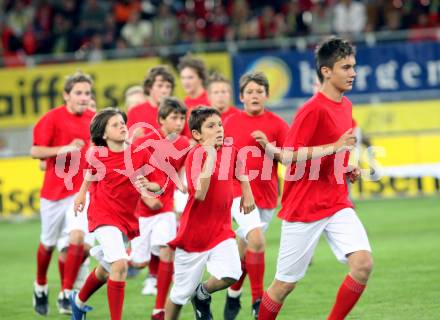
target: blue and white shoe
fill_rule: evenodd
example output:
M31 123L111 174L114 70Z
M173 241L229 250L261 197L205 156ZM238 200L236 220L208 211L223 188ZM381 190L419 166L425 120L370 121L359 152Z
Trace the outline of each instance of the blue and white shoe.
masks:
M86 306L80 307L78 306L75 301L77 293L76 291L72 291L71 296L70 294L69 300L71 305L72 315L71 319L74 320L85 320L86 318L86 313L92 310L93 308L89 306L84 305Z

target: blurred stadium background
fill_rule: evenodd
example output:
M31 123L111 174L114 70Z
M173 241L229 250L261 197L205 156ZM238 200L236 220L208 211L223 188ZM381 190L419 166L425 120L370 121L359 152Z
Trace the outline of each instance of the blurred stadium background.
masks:
M65 75L81 70L93 75L98 109L107 106L123 106L125 88L141 83L148 69L158 64L167 64L174 68L180 56L191 52L204 60L210 71L217 71L232 79L235 103L240 108L237 94L238 78L248 70L260 70L267 74L271 87L269 108L290 122L297 108L313 93L315 81L312 49L322 39L332 34L350 38L357 47L357 77L353 91L347 94L354 104L353 114L366 140L379 149L372 153L361 147L360 159L366 169L373 157L380 165L381 179L362 179L352 187L352 197L356 200L374 199L357 205L368 210L367 227L371 230L382 222L380 212L420 227L419 232L432 236L428 241L439 241L439 233L435 236L432 228L440 226L440 147L440 0L292 0L288 1L214 0L149 1L133 0L0 0L0 220L14 220L38 216L40 187L43 175L38 166L38 162L27 155L32 142L32 127L47 110L62 103L62 87ZM6 222L2 224L2 247L7 240L5 230L17 230L17 234L32 235L23 252L28 263L33 259L33 251L38 239L38 225L34 222L16 225ZM369 317L366 306L361 304L357 319L439 319L432 317L413 316L406 311L395 317L376 313ZM402 232L412 232L405 227L393 229L393 223L388 223L390 239L396 245L390 250L398 250ZM430 219L425 226L414 223L412 213L418 208L419 219ZM275 260L277 230L271 228L274 242L272 255ZM32 280L32 274L23 286L26 296ZM420 198L415 200L375 200L382 198ZM440 295L437 274L437 286L429 292ZM179 85L175 93L182 98L183 93ZM424 264L415 258L410 264ZM306 313L302 319L314 319ZM9 250L1 251L2 258Z

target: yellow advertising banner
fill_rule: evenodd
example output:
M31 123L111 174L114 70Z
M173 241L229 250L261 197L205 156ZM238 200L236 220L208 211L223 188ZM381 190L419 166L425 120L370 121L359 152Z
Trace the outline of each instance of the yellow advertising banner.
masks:
M39 161L25 157L19 158L0 159L0 217L5 218L18 215L30 216L39 211L40 190L43 180L44 172L39 169Z
M374 105L356 106L353 109L353 116L359 125L365 133L399 133L413 131L440 130L440 100L434 100L432 101L419 101L387 103Z
M143 58L139 59L118 60L95 63L69 63L56 65L40 66L28 68L0 69L0 127L1 128L20 127L33 125L45 113L50 109L63 103L62 98L62 92L64 81L66 76L80 70L91 75L94 80L94 89L96 96L98 109L109 106L123 106L124 92L129 86L141 84L149 69L160 64L167 64L167 61L163 61L159 58ZM231 64L229 55L225 53L213 53L209 54L195 55L205 61L207 68L211 71L218 71L226 77L231 79ZM184 97L178 80L175 94L179 97ZM173 67L169 64L175 75L177 75Z

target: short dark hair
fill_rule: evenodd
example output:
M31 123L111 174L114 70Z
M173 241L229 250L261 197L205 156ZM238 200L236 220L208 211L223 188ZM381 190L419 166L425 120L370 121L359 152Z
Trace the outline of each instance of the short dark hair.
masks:
M244 90L247 85L251 82L255 82L259 85L264 86L266 93L267 97L269 94L269 82L265 74L261 72L252 72L244 75L240 78L239 85L240 95L243 95Z
M340 38L333 37L328 39L317 46L315 52L315 61L316 71L320 82L322 83L324 79L320 68L324 67L333 68L334 64L339 60L355 54L355 48L347 41Z
M163 80L170 83L173 91L175 87L175 79L169 68L163 65L160 65L150 69L144 80L143 85L144 91L146 95L149 95L152 87L158 76L161 76Z
M160 118L161 119L166 119L170 114L174 113L181 114L185 116L186 116L187 112L187 109L185 105L179 100L175 97L165 97L161 102L159 106L158 113L158 122Z
M188 121L188 125L190 130L195 130L199 132L201 132L201 128L203 123L211 116L216 115L221 116L220 112L216 109L209 107L203 106L199 108L197 108L192 110Z
M126 123L127 119L126 113L116 108L108 107L98 112L94 117L90 125L90 129L91 139L93 143L97 146L107 146L106 142L103 138L104 132L105 134L105 129L110 118L116 115L121 115Z
M65 93L69 94L73 88L75 84L84 82L89 83L92 87L93 85L93 81L90 75L86 74L81 71L78 71L73 74L68 76L67 76L64 84L64 88L63 89Z
M228 81L225 77L220 74L216 72L215 72L209 76L207 83L207 88L208 88L214 83L224 83L229 85L230 87L230 81Z
M190 68L194 70L202 81L203 86L205 87L206 85L207 77L206 68L204 63L203 60L196 58L190 54L186 54L186 55L180 58L177 67L179 74L183 69L188 68Z

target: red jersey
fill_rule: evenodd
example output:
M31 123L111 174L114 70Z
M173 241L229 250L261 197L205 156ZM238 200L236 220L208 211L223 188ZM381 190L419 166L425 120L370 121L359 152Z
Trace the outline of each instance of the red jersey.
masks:
M241 112L241 111L233 106L229 106L228 110L222 113L221 114L221 118L223 125L224 125L229 118L234 115Z
M197 108L200 106L210 106L210 104L206 90L203 90L203 91L199 96L195 98L191 98L188 96L184 98L184 102L186 106L188 108L188 112L187 121L188 119L192 109ZM188 126L188 123L186 122L181 134L189 138L192 138L192 136Z
M232 227L231 220L231 209L233 197L233 183L237 157L237 150L231 146L227 147L223 146L217 150L216 166L211 177L209 188L204 201L195 200L195 186L194 184L199 176L206 158L206 153L201 145L196 145L188 154L185 165L188 187L189 198L181 218L180 224L176 238L168 244L173 248L180 248L188 252L201 252L209 250L224 240L235 237Z
M46 167L43 185L40 193L42 198L54 201L63 199L78 192L83 180L83 171L87 166L85 158L85 153L90 144L90 132L89 127L95 112L87 110L80 115L73 114L68 111L66 106L63 105L49 111L38 121L33 131L33 146L40 146L49 147L64 146L69 144L75 139L80 139L85 142L85 146L81 149L79 153L70 153L66 155L66 161L64 166L56 168L56 157L51 157L46 160ZM77 172L72 178L71 183L66 184L63 177L59 177L60 173L69 172L69 166L72 164L71 172ZM78 164L74 159L79 160ZM78 166L77 168L72 168Z
M134 124L143 122L151 125L154 129L159 130L160 127L157 120L158 116L158 108L153 106L149 101L147 101L133 107L128 113L127 118L127 125L130 129ZM144 135L145 135L155 130L151 128L143 127Z
M332 215L341 209L354 206L348 196L348 189L342 167L348 165L349 151L341 153L290 165L285 172L292 178L286 176L282 201L282 207L278 215L281 219L291 222L295 221L308 222L316 221ZM352 127L352 104L345 96L340 103L331 100L322 94L318 92L299 110L288 133L284 147L292 147L296 149L300 147L324 145L337 141L342 134ZM295 169L301 167L305 168L303 176L295 177L297 181L294 181Z
M149 217L166 212L172 212L174 209L174 193L176 186L173 180L173 176L178 179L178 172L184 165L186 157L190 146L188 138L184 136L176 136L173 140L169 140L161 134L160 136L153 132L137 140L135 145L140 146L144 144L149 145L148 149L152 155L152 163L166 174L167 178L165 191L157 198L162 202L163 207L157 210L152 210L140 199L136 210L137 216Z
M184 98L184 102L189 111L200 106L210 106L210 101L209 103L208 95L206 90L203 90L203 91L198 97L194 98L192 98L188 96Z
M281 118L266 109L263 114L255 116L248 115L246 112L242 111L230 117L224 126L225 132L225 137L232 137L234 145L240 150L245 147L257 148L260 152L260 155L253 155L247 152L246 168L249 173L250 184L257 207L264 209L272 209L277 206L278 192L277 160L272 160L266 156L264 150L261 146L251 135L252 132L259 130L265 133L269 141L279 147L283 146L288 129L288 124ZM241 195L240 184L234 183L234 198Z
M89 166L98 181L94 182L93 192L91 194L90 204L88 210L88 217L89 231L92 232L100 226L108 225L115 226L130 239L139 235L138 216L135 215L136 206L140 198L140 194L134 186L134 182L138 175L144 175L149 180L163 185L165 177L158 170L149 165L151 156L150 152L145 149L135 152L135 147L131 146L124 151L114 152L106 147L93 147L90 152L88 158Z

